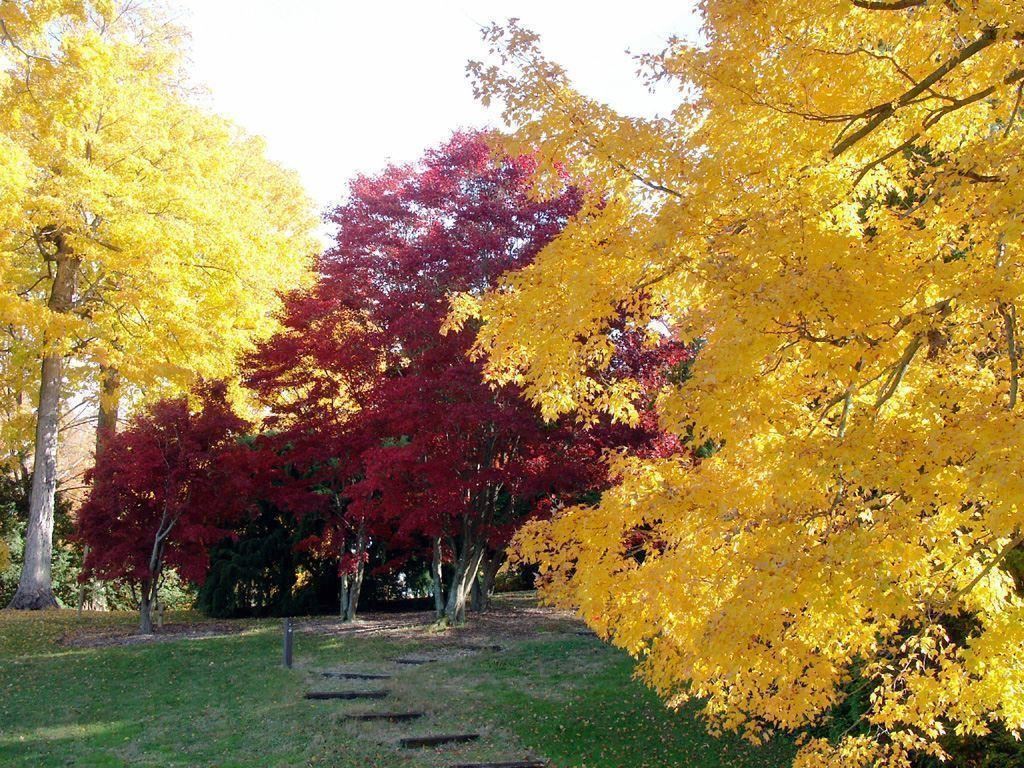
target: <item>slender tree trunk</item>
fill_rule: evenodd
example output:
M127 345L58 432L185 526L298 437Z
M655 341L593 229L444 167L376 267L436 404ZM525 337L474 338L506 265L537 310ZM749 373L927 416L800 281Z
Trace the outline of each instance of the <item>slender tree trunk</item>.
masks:
M356 571L353 575L349 590L348 603L345 616L345 621L353 621L356 619L358 604L364 573L364 566L361 562L357 567Z
M485 609L485 600L483 595L481 586L482 574L478 574L478 577L472 581L470 607L473 612L478 612Z
M24 560L18 587L9 608L36 610L58 606L53 594L51 574L55 496L57 479L57 451L63 365L63 351L45 344L41 368L40 393L37 413L33 471L29 502L29 518L24 545ZM80 261L67 250L63 237L58 233L50 237L57 246L56 271L48 303L51 311L66 314L71 310Z
M436 618L439 619L444 615L445 605L443 583L441 537L435 537L433 544L433 556L431 568Z
M158 603L158 594L162 564L162 554L163 548L162 543L156 543L154 547L150 563L150 572L151 576L142 582L140 605L140 619L139 630L140 634L153 634L152 616L154 605Z
M157 601L161 575L165 542L176 522L176 519L170 519L165 509L152 548L149 563L149 576L143 580L142 585L140 603L140 634L149 634L153 633L152 620L152 607Z
M466 605L478 570L483 552L482 548L466 542L462 551L456 563L455 571L449 590L445 611L445 620L450 625L459 625L465 622Z
M343 572L340 576L339 615L343 621L349 621L347 613L349 604L350 582L349 574Z
M120 387L120 372L115 368L101 365L99 373L100 390L99 395L97 425L95 440L94 463L98 463L108 441L116 434L119 417ZM84 582L80 583L77 608L79 615L83 612L87 590L91 596L91 603L95 609L97 592L95 579L90 579L88 583ZM84 545L83 562L89 558L90 546Z
M77 612L79 616L81 615L84 607L86 590L86 584L84 581L80 583L77 606ZM87 561L90 553L90 547L86 544L83 550L83 564Z
M99 459L108 440L116 434L119 417L120 393L121 380L119 371L115 367L101 366L99 373L99 381L100 385L95 452L95 460Z
M365 522L360 521L356 539L355 548L356 565L353 574L342 574L341 616L344 622L350 622L355 620L357 612L359 598L365 570L364 556L366 549Z
M474 581L472 610L477 611L487 610L490 606L494 590L495 578L504 561L504 552L493 552L483 558L477 579Z
M153 634L152 615L152 605L153 601L151 587L152 582L148 579L143 581L142 588L142 596L140 600L140 615L139 634Z

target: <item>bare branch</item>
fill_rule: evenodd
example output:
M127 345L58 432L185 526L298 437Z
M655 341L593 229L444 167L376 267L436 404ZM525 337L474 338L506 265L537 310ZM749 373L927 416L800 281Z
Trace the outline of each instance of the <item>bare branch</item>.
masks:
M920 138L920 133L914 135L906 141L867 164L859 171L852 185L855 189L870 171L899 153L911 147L916 140Z
M959 590L950 597L947 604L951 607L955 605L957 601L972 590L986 576L997 566L1002 563L1012 550L1024 543L1024 534L1017 533L1014 537L966 586Z
M1007 352L1010 363L1010 374L1008 410L1014 410L1018 398L1019 376L1019 353L1016 338L1016 317L1015 306L1011 303L1002 303L999 307L999 314L1003 317L1004 327L1007 343Z
M996 29L988 28L973 42L965 47L922 80L915 87L908 90L896 100L878 105L863 113L863 117L873 116L861 127L835 143L832 149L833 157L837 157L875 130L899 110L912 102L952 71L978 53L995 43L998 38Z
M935 111L925 120L925 127L931 127L948 114L969 105L985 99L997 90L998 85L992 85L967 97L953 100L950 104ZM1002 84L1011 85L1024 79L1024 68L1018 68L1005 77Z
M919 6L923 6L928 0L891 0L889 3L882 0L851 0L852 4L857 7L865 10L880 11L894 11L903 10Z
M913 359L924 340L924 334L919 333L909 343L893 371L881 389L875 404L876 415L886 401L891 398L901 383Z

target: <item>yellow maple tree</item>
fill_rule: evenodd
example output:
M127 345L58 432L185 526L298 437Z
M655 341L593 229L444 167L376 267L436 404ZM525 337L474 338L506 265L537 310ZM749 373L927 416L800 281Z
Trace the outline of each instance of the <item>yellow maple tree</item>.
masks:
M651 80L679 90L678 108L663 118L626 117L578 92L562 68L544 57L537 36L515 22L486 31L492 58L469 66L480 99L500 104L511 130L510 150L538 153L540 194L569 175L590 180L591 203L537 259L489 295L455 297L452 324L474 315L484 321L477 347L493 380L518 383L549 417L568 412L633 419L631 382L598 375L609 363L619 317L653 332L662 324L703 346L687 378L660 393L663 425L714 452L707 459L614 457L618 483L596 506L580 506L529 528L519 539L523 556L541 561L549 599L577 608L594 628L639 658L639 674L673 703L701 697L713 727L744 730L751 738L817 725L848 695L853 677L871 692L867 712L840 737L804 739L798 766L907 766L916 754L943 755L943 734L982 735L997 726L1019 734L1024 723L1024 599L1006 561L1024 540L1024 421L1019 393L1021 343L1017 308L1024 291L1021 206L1024 201L1024 2L1016 0L704 0L701 39L676 41L641 63Z
M102 424L111 425L121 395L153 398L230 372L238 355L273 330L279 291L301 282L315 249L313 209L295 176L265 159L263 143L201 107L183 66L185 33L141 4L106 0L0 2L0 146L6 150L0 163L0 321L6 343L0 358L2 386L21 403L2 410L5 456L33 455L34 468L22 579L14 606L33 607L53 604L49 575L58 418L68 398L99 379Z

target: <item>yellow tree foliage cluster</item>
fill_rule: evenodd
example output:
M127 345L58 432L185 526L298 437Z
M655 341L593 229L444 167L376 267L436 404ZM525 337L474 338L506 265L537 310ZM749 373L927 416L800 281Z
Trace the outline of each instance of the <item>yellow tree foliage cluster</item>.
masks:
M0 4L6 30L0 118L0 194L0 286L0 323L17 331L36 356L43 339L66 350L76 344L76 358L118 368L124 380L136 386L187 385L195 376L221 376L254 337L269 332L277 290L297 284L315 250L313 209L294 175L265 160L262 140L247 136L227 121L196 106L182 67L183 32L117 2L12 2ZM77 262L74 308L63 317L45 307L55 270L53 239L59 231Z
M295 176L265 159L263 143L201 107L183 67L184 33L140 3L111 0L0 0L0 335L0 384L4 391L0 428L0 459L22 461L32 451L35 465L25 565L40 519L41 562L48 559L47 500L52 494L57 435L55 423L63 403L102 377L103 402L109 409L123 390L152 397L230 372L238 354L273 329L271 316L278 303L278 291L300 282L314 250L312 208ZM49 576L38 573L36 588Z
M520 383L548 416L570 412L632 418L632 384L606 375L619 316L654 333L663 326L704 345L688 378L660 393L664 426L716 451L707 459L615 457L619 483L595 506L573 508L521 536L523 556L541 561L550 599L577 607L592 626L640 658L640 675L672 702L701 696L714 727L742 729L752 737L815 725L843 699L854 676L871 691L869 710L841 739L805 739L798 766L908 766L913 754L941 754L943 733L984 734L996 724L1016 733L1024 727L1024 600L1005 562L1024 539L1023 406L1020 400L1024 135L1024 1L1008 0L704 0L704 34L642 61L651 79L678 87L679 107L666 118L631 120L579 93L559 66L543 57L537 37L514 22L487 31L493 59L470 67L481 100L502 104L513 150L538 152L540 192L569 175L589 179L594 198L562 235L496 292L454 300L453 324L475 315L485 322L477 345L493 380Z

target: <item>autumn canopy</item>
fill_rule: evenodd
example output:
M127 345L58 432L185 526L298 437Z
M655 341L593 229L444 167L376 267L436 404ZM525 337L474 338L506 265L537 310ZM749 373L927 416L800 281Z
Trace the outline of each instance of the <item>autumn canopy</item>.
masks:
M698 445L714 445L710 458L616 459L619 484L595 506L578 507L524 533L521 548L546 568L549 598L579 608L598 630L639 657L642 676L672 701L701 696L713 724L759 734L815 724L849 694L853 677L871 694L864 716L839 741L809 740L800 753L799 766L906 765L912 752L942 754L941 736L1024 727L1024 603L1012 563L1024 537L1024 496L1019 451L1024 429L1019 393L1020 345L1017 305L1024 290L1021 205L1024 4L1016 2L867 1L827 3L708 0L703 42L679 43L643 62L651 78L676 84L683 98L671 118L627 119L581 95L526 28L514 24L489 30L493 60L472 66L479 97L499 104L514 132L510 146L540 153L542 189L568 171L591 179L595 193L558 239L495 293L458 299L455 316L484 320L477 346L493 381L518 383L547 415L608 413L631 420L630 382L602 380L621 314L640 327L663 324L704 346L688 378L660 392L662 425ZM640 531L648 543L641 559L625 545Z
M418 161L359 178L327 216L331 245L314 261L310 207L295 178L264 158L261 142L196 106L183 83L180 33L143 12L117 14L117 2L0 2L0 389L0 461L33 485L17 607L48 607L59 423L75 397L95 396L101 440L78 530L89 574L143 584L143 624L165 568L202 583L214 544L230 549L257 513L286 521L290 547L329 562L332 601L352 621L365 577L420 572L441 624L463 623L474 588L483 608L499 568L538 568L542 599L577 611L600 635L636 657L639 676L673 706L698 701L712 731L738 731L759 744L784 731L800 734L796 768L907 768L922 759L946 759L959 742L1024 732L1024 416L1020 312L1024 294L1024 0L703 0L703 32L639 59L641 77L678 98L664 117L628 117L583 94L530 29L515 20L485 29L486 57L468 66L476 97L502 114L508 134L459 132ZM115 438L120 402L134 417Z

